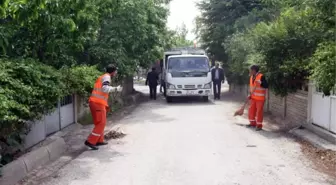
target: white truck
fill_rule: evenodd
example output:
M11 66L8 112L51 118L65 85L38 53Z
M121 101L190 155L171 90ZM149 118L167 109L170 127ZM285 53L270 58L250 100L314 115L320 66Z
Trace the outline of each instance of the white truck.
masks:
M164 93L167 102L172 102L174 97L193 96L197 96L202 97L204 101L208 101L208 98L212 91L211 79L211 75L209 59L206 55L205 51L200 49L192 48L177 48L164 52L164 57L161 63L162 78L163 78Z

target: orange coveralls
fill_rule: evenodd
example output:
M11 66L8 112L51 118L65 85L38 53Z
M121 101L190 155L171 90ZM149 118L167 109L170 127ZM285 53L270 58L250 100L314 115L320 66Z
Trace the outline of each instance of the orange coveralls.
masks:
M98 78L95 83L94 88L91 95L89 99L89 105L93 120L94 125L95 125L93 130L89 136L87 140L90 144L95 145L98 143L100 143L104 142L104 131L106 124L106 117L108 106L108 99L109 93L103 92L103 78L106 74L110 76L110 74L106 73Z
M248 115L250 123L251 126L255 126L258 128L262 128L264 103L265 102L266 90L265 88L261 87L261 77L264 76L260 73L258 73L255 75L255 79L254 80L252 75L250 78L250 90L251 96L250 105L248 113ZM253 91L254 87L256 89Z

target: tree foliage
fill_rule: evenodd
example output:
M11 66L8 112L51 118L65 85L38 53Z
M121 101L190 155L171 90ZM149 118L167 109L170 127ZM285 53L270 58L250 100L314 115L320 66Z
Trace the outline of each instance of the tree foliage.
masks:
M335 83L335 71L331 70L322 72L322 69L326 69L326 66L333 67L334 63L326 58L333 58L331 49L335 39L335 2L331 0L297 0L293 1L287 0L255 0L251 1L241 0L229 0L225 1L213 0L208 1L203 1L199 4L199 8L203 10L201 18L197 18L197 32L203 46L217 60L223 61L226 67L229 83L248 83L247 67L252 64L258 64L262 67L262 71L267 77L270 83L270 87L278 94L283 95L301 89L306 80L313 78L326 93L330 91ZM326 61L321 61L322 57Z
M42 64L32 59L18 59L12 60L4 58L0 60L0 82L1 80L0 95L0 142L1 154L3 157L1 163L8 163L11 159L11 155L17 152L19 144L23 143L24 135L28 133L32 121L40 119L43 115L48 113L56 107L58 98L64 93L62 91L63 87L61 74L52 67Z
M174 30L171 30L169 33L171 43L170 47L189 47L193 45L194 44L193 41L187 39L187 35L189 32L189 31L184 23L182 24Z
M100 66L104 66L109 63L115 63L119 68L120 75L132 75L138 66L147 67L154 60L161 56L162 48L165 44L166 22L168 11L160 1L137 1L135 0L121 1L116 4L113 0L109 0L107 1L101 1L105 10L100 10L101 14L99 20L98 36L89 41L86 46L84 55L82 58L84 63L97 64ZM109 11L105 11L107 7ZM112 14L109 12L113 10Z
M330 42L325 42L321 43L315 52L312 58L311 59L311 66L313 70L312 76L325 95L330 95L330 93L336 94L336 86L335 88L336 80L336 45L335 41L328 41Z
M161 56L161 52L172 42L169 36L170 31L166 27L166 21L168 14L168 10L165 5L171 0L126 0L122 1L116 0L26 0L5 0L0 2L0 74L1 78L0 95L0 143L2 158L1 162L6 161L8 153L13 153L12 142L21 143L23 135L28 132L32 121L39 120L43 114L53 111L58 100L63 96L75 93L86 96L91 92L94 81L103 71L105 65L113 63L117 66L121 78L132 75L138 66L146 67ZM4 149L7 145L11 150Z

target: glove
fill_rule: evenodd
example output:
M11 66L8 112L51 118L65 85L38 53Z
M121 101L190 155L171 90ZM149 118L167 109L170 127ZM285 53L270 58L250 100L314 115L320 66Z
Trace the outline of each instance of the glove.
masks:
M120 91L118 92L122 91L122 87L120 85L116 87L112 87L110 91L111 92L116 92Z
M117 91L121 92L123 89L120 85L117 87L116 86L116 91Z

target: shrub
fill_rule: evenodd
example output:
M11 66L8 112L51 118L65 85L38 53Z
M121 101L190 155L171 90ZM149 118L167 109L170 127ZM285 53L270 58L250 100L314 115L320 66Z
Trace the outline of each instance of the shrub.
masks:
M64 82L67 93L70 94L75 93L82 96L86 98L87 97L91 94L95 80L103 73L99 71L96 66L92 66L82 65L81 66L77 66L72 68L64 68L61 70L63 75L63 82Z
M311 59L312 75L312 79L317 83L318 87L322 90L325 95L330 95L330 92L334 90L336 83L336 66L335 62L336 58L336 45L335 41L328 41L330 42L325 42L320 44L316 51Z
M32 123L28 121L38 120L45 114L51 112L55 107L58 100L63 94L64 87L62 82L60 73L53 68L39 63L32 59L22 59L12 60L4 58L0 60L0 111L0 143L2 159L3 164L12 160L9 154L13 154L20 150L20 144L22 144L24 136L29 130Z

